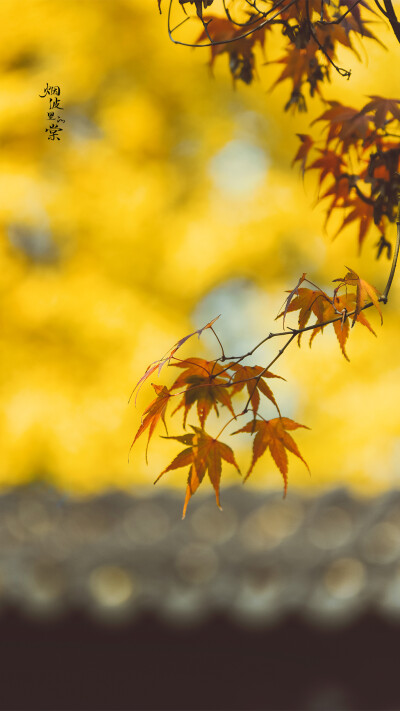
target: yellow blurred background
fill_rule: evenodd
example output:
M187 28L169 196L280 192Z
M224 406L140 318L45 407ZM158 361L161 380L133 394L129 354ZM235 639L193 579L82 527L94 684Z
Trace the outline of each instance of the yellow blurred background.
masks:
M176 445L154 436L145 466L145 436L127 456L143 410L154 395L150 383L141 389L137 405L127 403L130 392L150 361L159 358L175 341L222 313L215 327L231 355L245 352L272 329L287 288L293 288L302 272L324 288L350 266L383 291L389 269L388 261L374 259L377 234L371 232L360 259L351 227L333 243L334 224L324 233L324 209L314 207L317 189L311 175L303 182L291 163L298 145L295 133L308 131L309 122L323 110L319 100L309 101L310 114L297 116L282 113L290 88L284 84L269 92L280 66L259 64L259 76L251 86L232 87L225 56L220 58L210 76L207 51L176 47L168 40L165 13L160 17L153 0L1 0L0 216L3 347L1 351L1 487L7 487L39 479L75 494L88 494L114 486L132 490L150 485L178 450ZM370 315L378 339L360 327L352 331L348 349L350 364L345 361L332 334L316 337L312 348L289 349L274 370L287 379L274 388L282 413L312 428L298 432L296 439L313 475L292 457L288 487L352 486L368 494L399 485L400 451L399 278L396 274L382 329L376 316ZM363 64L343 50L340 63L353 69L350 82L334 75L325 96L361 107L370 93L398 98L398 48L384 24L374 19L374 31L389 48L389 52L370 40L357 50L369 61ZM49 100L40 97L47 84L60 86L64 120L60 141L50 141L45 131ZM282 481L270 458L263 458L246 485L282 489ZM220 351L208 333L189 342L181 354L215 357ZM159 486L185 486L186 471L168 474ZM277 350L274 342L258 352L253 364L265 364ZM247 440L240 440L239 462L246 468L251 455ZM271 41L266 48L268 61L281 57L279 42ZM236 483L239 477L227 466L222 483ZM181 433L181 414L170 427L170 434ZM169 384L165 368L159 382Z

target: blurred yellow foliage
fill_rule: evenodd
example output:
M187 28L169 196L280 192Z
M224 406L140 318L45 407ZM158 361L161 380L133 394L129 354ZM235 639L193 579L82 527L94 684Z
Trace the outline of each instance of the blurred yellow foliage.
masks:
M255 342L271 329L286 288L293 286L303 270L322 285L341 274L347 261L378 287L385 284L387 264L372 262L370 241L357 265L355 240L350 232L332 245L322 229L322 211L312 211L314 183L307 179L305 189L290 163L297 145L294 133L306 129L312 116L297 118L282 114L285 87L266 95L275 70L263 67L262 83L233 91L223 60L216 65L216 78L210 77L204 52L175 47L168 40L164 16L159 17L155 0L2 0L0 7L2 88L0 95L0 209L3 334L0 430L1 451L0 484L7 487L41 477L70 492L85 494L109 486L134 487L152 482L176 450L171 443L150 446L150 467L144 466L144 442L136 444L128 466L128 449L140 421L139 412L154 395L143 389L136 409L126 404L131 388L147 366L179 338L202 324L196 306L211 291L236 277L256 286L254 293L266 295L266 302L254 298L250 334ZM312 427L312 432L299 435L299 445L313 472L311 485L354 484L369 490L397 483L400 424L397 312L400 294L396 285L377 341L356 329L349 346L350 364L345 363L332 337L317 338L312 351L292 349L278 371L290 381L279 389L296 419ZM400 53L392 41L391 56L369 43L371 58L367 70L342 53L355 70L349 85L335 77L331 92L353 103L365 94L397 94L395 72L386 71ZM45 132L48 100L39 97L47 83L60 86L64 122L60 141L49 141ZM254 485L281 487L279 474L266 464L255 471ZM290 485L311 484L299 465L292 462ZM169 481L182 487L185 474L176 473ZM197 338L187 346L186 354L199 347ZM240 317L231 311L225 315L226 322ZM218 314L207 313L204 323Z

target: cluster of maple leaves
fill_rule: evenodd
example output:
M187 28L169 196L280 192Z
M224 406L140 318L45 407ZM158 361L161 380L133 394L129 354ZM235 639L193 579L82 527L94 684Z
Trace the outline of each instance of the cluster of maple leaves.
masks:
M334 210L345 210L345 216L336 234L340 233L348 224L356 223L358 230L358 242L360 249L372 224L379 229L381 237L378 243L378 258L384 249L391 258L391 244L387 236L388 226L396 220L400 182L399 168L400 164L400 100L371 96L369 100L361 110L346 106L337 101L328 101L328 108L312 123L323 122L325 137L321 142L315 142L311 135L298 134L301 144L293 162L300 162L303 173L307 170L316 170L321 191L319 200L328 199L327 220Z
M386 229L396 218L400 188L400 100L374 96L360 109L323 99L321 85L329 79L332 68L348 78L351 73L336 64L338 46L344 46L358 56L353 44L354 37L365 37L379 41L370 31L361 15L360 6L372 12L366 0L339 0L329 3L324 0L244 0L245 11L242 0L216 0L169 0L168 24L173 3L177 2L189 19L186 8L191 5L203 28L194 45L210 46L212 66L219 55L227 54L233 79L249 84L255 75L256 47L265 50L267 34L279 26L285 45L283 57L269 62L284 65L274 85L291 80L291 93L284 109L306 110L305 90L308 84L309 96L319 95L327 107L313 123L323 123L322 139L318 141L308 134L298 134L301 144L292 162L300 164L302 172L317 170L320 200L328 200L327 219L338 210L345 211L337 235L348 225L357 226L360 249L372 224L380 231L377 257L384 251L391 258L391 246ZM379 302L386 303L397 260L398 243L384 295L350 268L343 278L332 280L337 284L331 296L302 275L287 297L281 313L283 332L271 333L246 354L227 358L214 326L216 319L178 341L166 355L150 365L135 387L137 392L148 378L165 367L178 367L181 371L169 387L152 383L157 396L146 408L132 444L144 433L148 433L146 452L153 433L160 421L166 426L166 415L183 411L183 434L165 437L177 441L185 447L161 473L156 480L169 471L188 467L184 515L189 501L208 473L218 505L223 460L240 471L232 448L220 439L227 426L236 427L238 419L247 416L249 420L230 434L248 434L252 439L252 457L244 481L249 477L259 459L268 451L283 478L285 496L288 482L288 452L301 459L308 468L290 432L306 427L282 415L271 386L271 380L282 377L270 370L294 338L300 346L303 333L310 332L309 345L330 324L333 328L343 355L348 360L346 348L351 328L358 322L376 335L364 312L373 305L382 317ZM212 331L221 349L221 355L213 361L195 357L180 359L175 353L196 333L199 337L206 328ZM247 361L264 342L276 336L287 339L271 362L265 365L248 365ZM208 417L213 410L218 416L222 410L229 417L215 437L206 431ZM376 3L392 26L400 43L400 31L390 0L385 0L385 11ZM286 326L286 317L298 311L298 324L296 328ZM267 401L274 412L269 420L263 416L262 400ZM222 3L223 13L204 14L208 8ZM197 420L186 433L187 420L195 414ZM185 21L168 30L173 41L175 32Z
M391 245L388 226L395 221L400 187L400 100L373 95L362 109L343 105L337 101L325 101L322 92L323 83L329 81L332 69L349 78L351 72L336 65L339 46L349 49L360 59L354 44L355 39L367 38L380 42L370 29L359 8L376 15L366 0L339 0L329 3L324 0L244 0L222 0L223 13L217 13L221 0L175 0L186 14L186 7L193 6L203 28L194 45L209 46L211 67L219 55L228 56L230 69L233 79L249 83L253 80L256 66L256 46L260 47L265 57L267 35L279 29L284 46L283 56L263 63L282 65L282 70L271 88L286 80L291 81L291 93L284 109L306 110L306 89L308 85L310 96L318 95L328 108L312 123L323 122L322 141L315 141L311 135L299 134L301 145L293 162L299 161L303 170L317 170L320 190L318 200L328 199L327 219L336 211L342 211L342 222L336 234L353 222L357 230L360 249L371 226L375 226L379 239L376 245L378 258L383 253L391 257ZM204 14L212 5L217 14ZM381 9L387 20L389 15Z
M223 461L232 465L241 473L232 448L219 439L224 430L246 414L250 419L232 434L245 433L253 437L252 459L244 480L248 478L258 460L268 451L284 479L284 495L288 485L288 452L301 459L308 468L290 432L304 426L282 415L269 381L281 377L269 370L296 335L300 346L302 333L311 331L310 345L317 334L332 323L343 355L348 359L345 348L350 331L350 324L360 323L374 332L363 311L373 304L381 314L379 300L386 301L375 288L359 277L352 269L343 278L334 280L338 283L331 296L308 280L304 273L286 298L284 309L277 317L283 319L283 332L271 334L261 343L275 336L287 336L286 344L270 364L264 366L243 364L244 360L259 347L261 342L248 354L227 359L214 328L216 319L178 341L166 355L150 365L134 389L138 391L148 378L156 372L160 373L164 366L177 368L181 371L169 387L152 383L157 396L144 410L141 424L134 438L132 447L143 433L148 432L146 452L151 438L160 420L166 426L167 409L174 406L171 416L183 409L183 435L165 436L186 446L161 473L156 481L168 471L188 467L186 494L183 512L184 518L189 500L196 491L207 473L214 489L218 506L220 502L219 492ZM222 350L222 355L212 361L194 357L180 359L176 354L182 345L196 333L199 337L206 328L213 332ZM222 409L230 416L218 434L214 437L205 430L207 419L213 410L219 416ZM261 398L265 398L276 412L274 417L267 419L260 414ZM285 321L287 314L298 311L298 328L286 328ZM196 412L197 423L189 425L193 432L186 433L187 419ZM246 402L239 410L235 409L239 394L245 394ZM314 315L317 319L308 327L308 322ZM312 288L304 287L307 282Z
M267 35L279 29L284 45L284 54L280 58L270 60L265 63L282 64L283 68L275 85L289 78L292 84L291 93L285 108L293 107L302 110L306 109L306 88L310 96L321 95L321 85L329 80L332 67L348 78L351 72L336 65L337 51L340 46L348 48L359 58L358 53L354 46L354 39L367 38L380 41L369 29L368 22L361 17L360 6L371 13L375 14L366 0L338 0L331 2L322 0L234 0L177 0L185 14L187 5L193 5L197 16L203 24L203 29L195 44L210 46L212 66L217 56L224 54L228 56L229 66L234 81L240 80L248 84L254 77L256 60L255 51L258 45L265 57ZM203 14L213 4L216 13ZM176 28L170 28L172 40ZM157 0L160 8L162 0ZM184 23L179 23L177 29Z

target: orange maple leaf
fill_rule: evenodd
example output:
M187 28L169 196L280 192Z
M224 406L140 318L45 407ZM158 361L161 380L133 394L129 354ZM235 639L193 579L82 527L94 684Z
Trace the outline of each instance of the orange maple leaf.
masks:
M331 322L344 357L349 360L345 348L349 333L349 320L346 315L356 310L355 316L357 321L368 328L372 333L376 335L366 317L356 308L356 294L350 293L341 295L337 294L338 289L345 284L344 280L333 280L341 282L331 299L323 290L313 290L306 288L299 288L297 296L291 301L287 312L299 311L298 324L299 329L305 329L312 314L316 315L317 320L311 334L309 343L310 347L316 335L323 330L326 325ZM298 344L300 345L302 333L298 334ZM282 317L285 312L281 312L276 318Z
M191 357L186 359L180 360L174 357L174 360L179 360L179 362L171 363L171 366L184 369L184 372L180 374L171 387L171 389L184 388L188 383L188 378L195 376L205 378L213 378L217 376L225 377L228 381L228 375L224 375L226 370L226 366L224 367L215 361L208 361L204 359L196 357Z
M193 358L172 365L176 367L185 368L184 372L180 374L171 387L171 390L186 387L183 397L172 414L184 407L183 427L185 428L188 413L193 404L197 402L197 411L201 427L203 427L212 407L219 416L217 402L228 408L232 415L236 417L232 404L231 395L228 391L227 387L229 383L225 368L212 361L208 361L198 358ZM223 377L215 377L222 370Z
M167 431L165 419L165 414L168 403L171 396L167 388L164 386L152 383L152 385L157 394L157 396L144 411L145 416L135 436L130 449L131 449L138 438L148 427L149 429L148 439L146 447L146 464L147 462L147 455L150 439L158 422L161 418Z
M288 459L286 449L302 460L309 471L309 468L292 437L288 434L287 430L293 430L299 428L304 428L309 429L307 426L301 425L286 417L279 417L268 421L261 419L254 419L249 422L242 428L231 434L235 434L245 432L256 435L253 441L253 452L251 464L244 481L249 477L257 461L264 453L268 447L276 465L281 473L284 481L284 496L286 496L288 481Z
M369 302L371 302L379 312L381 319L381 325L383 322L383 318L379 303L380 292L373 286L366 281L362 279L351 268L346 267L350 271L341 279L332 280L340 282L340 283L337 289L339 289L343 286L347 286L351 285L356 287L356 304L354 314L352 320L352 326L353 326L364 306Z
M285 311L287 313L299 310L298 326L301 330L306 326L312 313L317 317L317 321L323 322L324 318L324 302L331 303L331 299L321 290L314 290L306 288L299 288L296 296L292 300L283 312L282 312L275 318L279 318L285 315ZM300 346L301 337L301 333L298 334L298 343Z
M129 402L134 392L137 390L135 402L140 389L149 376L156 370L158 370L158 375L160 374L161 370L167 362L169 365L171 359L178 350L188 339L197 334L199 338L202 332L207 329L211 329L214 323L220 317L218 315L203 327L189 334L181 339L160 359L151 363L147 368L144 374L136 384L129 399Z
M321 323L331 321L342 352L343 356L349 361L345 348L349 333L349 321L347 314L355 309L356 305L356 294L351 294L335 295L331 303L325 302L323 306L323 314ZM366 317L360 312L357 316L356 320L370 330L375 335L376 335ZM309 343L310 348L315 337L318 333L323 331L324 326L317 323L312 332ZM338 318L341 314L342 318Z
M182 518L185 517L188 503L191 497L197 490L207 471L215 492L217 505L221 509L219 494L219 490L222 467L222 460L234 465L240 475L240 470L236 462L232 449L228 445L209 436L203 429L190 425L195 433L174 437L168 437L168 439L175 439L189 446L178 454L170 464L163 470L154 483L158 481L166 472L190 465Z
M295 296L298 296L300 284L304 281L306 277L306 273L303 273L293 290L290 291L288 296L285 301L285 306L284 310L281 315L283 316L283 328L285 328L285 319L288 312L289 312L291 303Z
M254 415L257 414L260 402L260 392L273 403L280 414L279 408L272 391L264 379L267 378L278 378L284 380L281 376L276 375L269 371L265 371L261 366L245 366L235 363L230 363L229 368L234 371L234 376L232 380L233 388L233 393L240 392L246 385ZM259 373L263 373L261 377Z

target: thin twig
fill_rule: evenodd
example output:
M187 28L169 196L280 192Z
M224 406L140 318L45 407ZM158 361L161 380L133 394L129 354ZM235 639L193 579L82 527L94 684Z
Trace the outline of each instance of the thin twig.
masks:
M311 21L309 7L309 0L306 0L306 8L307 20L310 32L314 40L318 46L320 50L329 62L339 74L340 76L350 79L351 71L340 67L336 64L330 56L325 48L320 41L314 29L313 22Z
M388 296L392 283L396 269L399 251L400 245L400 201L399 201L396 224L397 228L396 243L392 262L391 269L387 283L383 294L381 298L384 304L386 304L388 300Z
M292 0L285 6L277 11L276 14L260 23L258 26L234 38L217 41L213 40L207 43L199 44L193 43L189 43L177 40L172 37L170 21L172 4L173 0L170 0L167 25L168 25L168 32L170 40L177 45L196 48L222 45L226 45L244 39L273 21L281 12L286 11L299 0Z
M344 13L341 16L334 20L328 21L320 20L316 22L316 24L325 25L331 25L340 24L347 15L352 12L352 10L363 0L356 0L352 6Z
M261 372L257 377L252 391L249 396L244 409L243 412L247 412L248 405L250 403L256 389L261 378L278 359L283 353L290 344L297 334L292 332L291 336L283 347L279 351L277 355Z
M220 359L218 359L223 361L226 359L223 346L217 334L212 326L211 326L210 330L212 331L219 344L221 348L222 355Z

